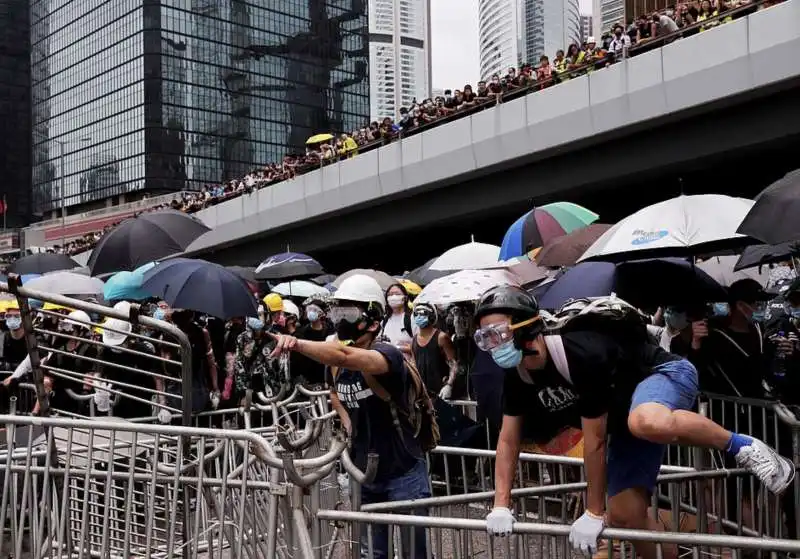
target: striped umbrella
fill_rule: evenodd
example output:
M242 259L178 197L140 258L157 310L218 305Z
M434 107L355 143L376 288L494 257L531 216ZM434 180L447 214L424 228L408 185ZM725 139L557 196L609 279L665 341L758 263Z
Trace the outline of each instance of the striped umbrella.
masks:
M579 205L568 202L557 202L535 208L516 220L506 232L501 248L500 260L506 260L524 255L543 246L548 242L558 237L590 224L597 220L599 216L595 213Z

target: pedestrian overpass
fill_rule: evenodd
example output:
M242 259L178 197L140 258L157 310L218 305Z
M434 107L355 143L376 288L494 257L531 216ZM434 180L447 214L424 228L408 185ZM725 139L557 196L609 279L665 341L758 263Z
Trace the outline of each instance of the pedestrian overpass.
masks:
M198 215L212 230L193 243L186 254L199 256L215 253L214 259L231 262L223 253L240 252L244 245L257 244L261 255L292 242L292 249L308 251L357 240L359 235L376 235L475 211L478 206L533 200L593 182L613 181L615 174L659 162L731 150L746 144L800 135L800 56L800 0L792 0L585 75L434 128L201 211ZM391 208L415 208L423 202L418 211L397 220ZM370 226L353 229L354 218Z

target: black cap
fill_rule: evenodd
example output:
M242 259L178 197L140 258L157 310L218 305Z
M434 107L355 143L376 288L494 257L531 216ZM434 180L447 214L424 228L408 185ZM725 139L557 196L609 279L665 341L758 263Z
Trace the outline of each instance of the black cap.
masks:
M772 298L755 279L746 278L735 281L728 289L728 298L730 302L742 301L748 303L754 303L760 301L766 301Z
M495 313L510 314L516 322L539 316L539 306L534 296L518 286L502 285L490 289L483 294L477 302L474 317L477 324L483 316Z

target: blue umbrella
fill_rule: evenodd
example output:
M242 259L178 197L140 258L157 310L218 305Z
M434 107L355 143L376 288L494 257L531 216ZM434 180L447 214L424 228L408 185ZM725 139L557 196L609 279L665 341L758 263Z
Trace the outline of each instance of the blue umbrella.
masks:
M606 262L583 262L570 269L553 282L541 288L541 292L537 294L541 308L555 310L571 299L602 297L614 293L631 304L642 307L675 304L722 301L726 299L726 290L709 275L685 259L677 258L663 258L630 261L617 264Z
M246 282L236 274L222 266L202 260L178 258L160 263L145 273L142 288L151 295L163 299L174 308L188 309L222 319L247 316L257 316L257 306L256 301Z
M286 252L272 256L262 262L255 270L255 278L262 281L271 280L280 280L292 278L313 277L323 274L323 268L315 259L307 255L299 253Z
M127 271L123 271L115 274L106 281L103 292L105 301L119 301L123 300L134 301L139 301L150 298L150 294L141 287L145 276L141 273Z

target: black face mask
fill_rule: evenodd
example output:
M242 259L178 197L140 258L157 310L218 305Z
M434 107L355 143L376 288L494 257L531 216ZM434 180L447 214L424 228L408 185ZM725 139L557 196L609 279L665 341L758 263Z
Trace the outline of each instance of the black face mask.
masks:
M358 322L352 323L345 320L342 320L335 325L337 338L343 342L350 341L354 342L367 331L359 329L360 325L366 321L360 319Z

